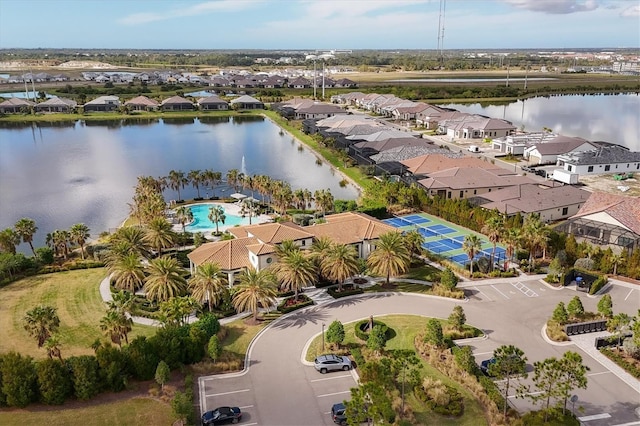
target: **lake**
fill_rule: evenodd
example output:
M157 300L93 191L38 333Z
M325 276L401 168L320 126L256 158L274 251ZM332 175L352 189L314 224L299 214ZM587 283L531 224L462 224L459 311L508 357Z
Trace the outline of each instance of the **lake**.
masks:
M96 237L100 232L117 228L127 216L138 176L166 176L171 169L184 171L211 169L222 172L224 177L229 169L245 169L248 174L264 174L287 181L295 188L330 189L336 199L355 199L359 194L354 186L340 187L341 176L324 161L319 165L314 154L270 121L259 117L208 117L180 119L60 123L29 125L0 124L0 229L11 227L22 217L34 218L39 229L35 239L35 246L43 245L46 234L56 229L66 229L75 223L85 223L91 230L92 237ZM233 189L222 186L214 189L201 188L201 196L228 195ZM181 191L181 198L194 198L197 192L189 186ZM167 201L178 198L174 191L167 190L164 197ZM29 247L23 243L20 248L24 253Z
M502 118L511 122L517 127L530 132L541 131L545 126L562 135L581 137L591 141L605 141L622 145L634 151L640 151L640 96L636 94L627 94L623 95L570 95L532 98L502 105L468 104L447 103L440 106L456 109L463 112L479 114L495 118Z

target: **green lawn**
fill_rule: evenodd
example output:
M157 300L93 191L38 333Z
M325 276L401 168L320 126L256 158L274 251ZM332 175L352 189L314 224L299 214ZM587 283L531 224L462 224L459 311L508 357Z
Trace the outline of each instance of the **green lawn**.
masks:
M464 398L464 413L462 417L450 419L422 409L423 404L418 402L415 398L408 398L408 402L412 407L417 418L421 424L454 425L482 425L487 424L484 418L482 406L473 398L471 394L454 381L424 361L422 361L422 375L436 378L460 391ZM374 318L384 323L395 331L395 336L387 342L386 350L399 349L415 349L414 342L418 333L426 328L426 325L430 318L408 315L389 315ZM319 335L312 341L306 356L306 361L312 361L318 354L330 352L328 347L322 352L322 339ZM355 335L354 330L355 322L344 325L346 338L343 344L363 344ZM442 322L444 327L446 322Z
M93 354L91 345L97 338L106 339L99 328L100 320L106 313L106 307L99 294L99 284L108 272L103 268L96 268L33 276L15 282L0 289L0 352L15 351L38 358L46 357L45 349L38 349L35 339L29 336L23 327L22 319L27 311L40 304L47 304L56 308L60 321L59 333L62 344L62 356L66 357L74 355ZM153 335L156 328L138 325L134 325L133 330L129 337L131 339L139 335Z
M7 426L31 424L45 424L49 426L101 426L124 425L171 425L173 421L171 408L169 404L158 400L144 397L140 397L121 401L78 408L72 408L56 407L55 411L39 409L17 409L0 411L0 424Z

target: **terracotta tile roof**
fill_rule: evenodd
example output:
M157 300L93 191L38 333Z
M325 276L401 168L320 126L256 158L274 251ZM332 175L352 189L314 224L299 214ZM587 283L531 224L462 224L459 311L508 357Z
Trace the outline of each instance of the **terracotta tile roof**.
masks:
M480 205L484 208L489 210L496 209L501 212L509 214L518 212L529 213L539 212L550 209L585 203L592 193L570 185L563 185L553 186L533 184L523 184L488 193L482 194L481 197L492 202Z
M13 97L8 99L1 103L0 102L0 106L8 107L11 106L15 107L16 106L22 107L23 106L31 106L35 105L35 102L29 100L18 98Z
M275 253L275 248L273 245L260 243L261 244L255 244L249 245L247 246L247 250L248 250L256 255L261 255Z
M252 245L261 244L257 238L242 238L231 240L212 242L204 244L188 254L188 258L197 266L206 263L215 263L220 265L221 269L227 271L251 267L249 260L247 247Z
M178 96L174 96L169 98L162 101L162 105L173 104L189 104L193 105L194 104L190 101L182 97Z
M382 234L392 231L397 231L397 229L378 220L362 213L345 212L326 216L326 223L311 225L308 229L318 238L323 237L328 237L334 242L340 244L352 244L368 240L378 239Z
M154 107L159 105L159 104L156 100L148 98L149 97L143 96L140 96L133 98L125 102L125 105L141 105Z
M478 158L465 156L463 153L453 151L449 153L437 153L424 155L408 159L400 162L407 167L409 171L415 175L426 175L454 167L476 167L486 169L494 169L497 167L488 161L484 161Z
M572 219L586 216L602 212L607 214L640 236L640 197L631 197L620 195L601 192L593 192L585 204Z
M534 181L524 176L510 174L506 176L502 176L504 169L483 169L476 167L468 167L462 168L457 167L433 173L426 179L419 180L418 183L428 189L449 189L454 190L484 188L506 187L516 185L527 183L534 183Z
M77 106L77 102L73 100L65 98L53 97L49 99L36 105L37 106L64 106L74 108Z
M291 222L284 222L282 223L269 223L230 228L229 231L238 238L253 237L257 238L260 243L273 244L278 244L286 240L296 240L312 238L313 235L305 231L305 229Z

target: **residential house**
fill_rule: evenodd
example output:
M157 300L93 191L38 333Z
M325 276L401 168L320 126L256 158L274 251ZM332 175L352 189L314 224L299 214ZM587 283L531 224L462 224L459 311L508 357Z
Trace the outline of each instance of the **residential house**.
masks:
M85 103L83 107L84 112L110 112L114 111L120 107L121 103L120 99L116 96L112 96L101 96L97 98Z
M555 229L573 235L580 241L585 240L604 248L611 247L615 253L619 253L623 250L627 250L629 254L640 247L640 198L600 192L593 192L585 203L576 214Z
M202 110L229 110L229 104L225 101L216 95L212 95L205 98L199 99L197 103Z
M359 87L357 83L347 78L337 79L334 86L337 88L354 88Z
M150 111L157 110L160 104L155 100L149 98L145 96L139 96L129 100L124 103L125 106L131 110L138 111Z
M524 155L525 149L539 144L548 143L559 136L556 134L545 132L536 132L534 133L522 133L511 135L501 138L493 138L491 142L492 148L498 150L502 153L514 155Z
M631 151L624 147L617 145L599 146L598 148L587 151L570 153L558 156L557 163L562 166L564 170L581 175L608 174L636 173L640 174L640 152Z
M295 119L315 119L313 120L328 118L337 115L346 115L347 111L341 107L332 104L320 103L313 103L312 105L301 107L296 110L295 115Z
M563 136L561 135L547 142L537 144L525 149L523 157L529 161L529 164L535 165L548 164L556 164L559 155L586 151L596 149L596 145L582 138Z
M429 176L430 174L456 167L472 167L488 169L494 169L497 167L485 159L483 159L467 156L461 152L456 152L443 149L438 152L434 152L416 157L410 158L400 162L404 167L404 172L402 175L406 177L406 183L412 183Z
M486 193L503 189L512 186L527 183L534 183L532 179L519 175L515 175L503 168L487 169L476 167L454 167L454 168L443 170L430 174L428 178L422 179L416 182L426 190L429 195L453 199L462 199L471 198Z
M290 88L299 89L303 89L310 88L312 84L313 83L309 80L303 77L299 77L290 81L289 80L288 87Z
M252 97L247 95L243 95L230 101L232 108L241 110L248 109L264 109L264 104L260 101Z
M77 102L73 100L65 98L53 97L43 102L39 103L34 106L34 110L37 112L55 112L72 113L77 106Z
M419 146L403 146L386 150L369 157L375 164L375 175L392 175L403 176L407 168L401 163L411 158L417 157L429 154L451 152L431 144Z
M164 100L159 107L164 111L172 111L191 110L195 109L195 105L190 101L182 97L178 96L174 96Z
M543 222L551 222L569 218L577 213L592 193L571 185L551 184L541 184L533 183L516 185L500 190L484 193L472 200L486 210L495 210L508 217L519 213L525 218L532 214L538 214Z
M13 97L6 100L0 103L0 113L19 113L25 111L29 111L35 104L35 102L25 99L17 98Z
M380 140L360 142L353 144L348 147L349 156L355 160L358 164L369 165L374 164L374 161L370 157L384 151L400 147L411 146L433 146L433 143L425 139L413 137L397 137Z
M445 134L451 138L462 139L479 139L500 137L504 137L515 132L516 128L511 122L505 120L486 117L474 114L462 114L455 117L446 119L439 122L439 129L441 133Z

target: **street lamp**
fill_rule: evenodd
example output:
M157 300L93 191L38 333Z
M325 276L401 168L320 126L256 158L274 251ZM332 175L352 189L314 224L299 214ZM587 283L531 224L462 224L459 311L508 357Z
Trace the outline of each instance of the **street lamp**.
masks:
M322 323L322 350L324 353L325 349L325 335L324 337L325 329L325 323Z

